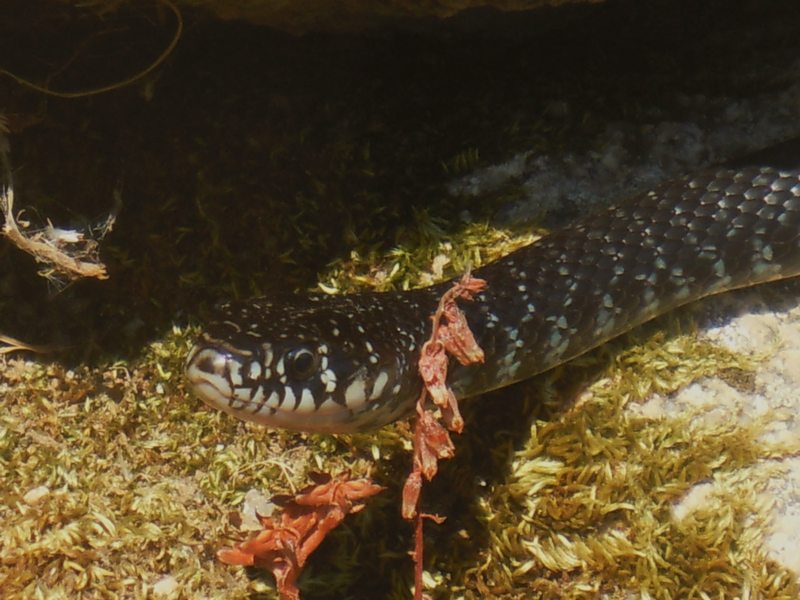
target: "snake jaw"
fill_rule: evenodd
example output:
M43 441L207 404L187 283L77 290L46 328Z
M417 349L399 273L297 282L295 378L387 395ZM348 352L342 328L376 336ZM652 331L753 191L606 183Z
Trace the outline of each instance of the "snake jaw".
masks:
M199 344L194 346L190 352L184 369L187 380L194 394L202 400L208 406L231 413L231 403L234 398L234 391L231 379L231 357L224 353L203 344Z

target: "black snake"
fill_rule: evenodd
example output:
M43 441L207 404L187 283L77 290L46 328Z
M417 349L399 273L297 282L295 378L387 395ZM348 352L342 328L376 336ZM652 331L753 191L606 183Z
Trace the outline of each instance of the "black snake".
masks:
M452 366L448 380L459 398L471 396L528 378L571 359L660 314L705 296L800 274L800 141L791 141L743 160L674 180L579 221L474 272L489 285L474 301L462 303L468 322L487 358L483 365ZM218 319L207 327L187 359L186 372L191 389L208 404L240 418L274 426L310 431L349 432L379 427L410 413L422 386L416 368L419 350L429 333L431 315L450 281L410 291L335 296L316 294L275 299L264 298L222 305Z

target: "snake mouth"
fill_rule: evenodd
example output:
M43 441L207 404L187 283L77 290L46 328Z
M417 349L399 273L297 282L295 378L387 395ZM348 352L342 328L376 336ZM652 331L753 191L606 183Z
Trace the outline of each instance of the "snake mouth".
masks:
M233 387L230 381L229 366L230 358L217 350L201 345L197 345L191 350L184 369L186 377L194 394L209 406L219 409L228 410L234 395Z

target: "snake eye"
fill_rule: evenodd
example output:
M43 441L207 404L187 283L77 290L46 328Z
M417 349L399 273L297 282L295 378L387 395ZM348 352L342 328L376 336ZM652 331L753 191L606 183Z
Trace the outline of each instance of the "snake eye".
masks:
M317 354L308 348L300 347L289 351L286 355L286 360L287 374L294 379L305 380L311 377L317 370L319 363L319 359Z

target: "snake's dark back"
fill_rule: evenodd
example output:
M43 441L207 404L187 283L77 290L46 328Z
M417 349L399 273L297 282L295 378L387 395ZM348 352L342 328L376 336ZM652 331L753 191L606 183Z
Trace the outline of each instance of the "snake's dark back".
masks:
M746 167L738 169L713 169L672 182L597 215L590 216L475 273L490 284L476 306L467 309L479 340L489 358L483 367L455 370L454 379L462 394L468 395L528 377L572 358L641 323L678 306L710 294L800 274L800 170L783 171L769 167Z

